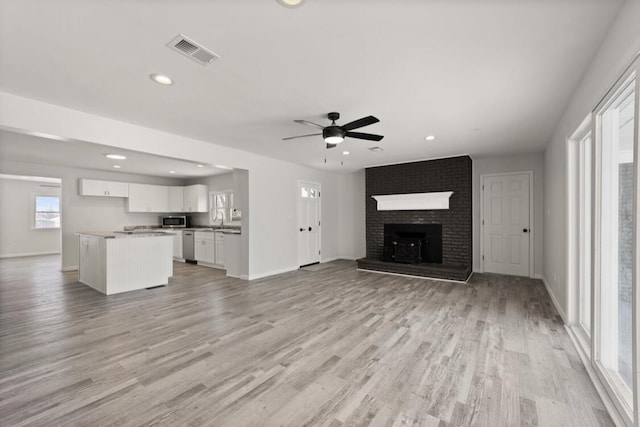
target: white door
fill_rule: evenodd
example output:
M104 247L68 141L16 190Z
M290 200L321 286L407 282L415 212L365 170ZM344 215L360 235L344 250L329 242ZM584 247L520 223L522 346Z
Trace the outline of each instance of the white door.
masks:
M489 272L529 277L530 271L530 181L531 175L527 173L484 176L482 189L483 199L483 214L482 218L483 240L482 260L485 273Z
M304 183L300 182L298 185L298 239L299 265L301 266L320 262L320 227L321 223L320 216L320 187L318 184Z

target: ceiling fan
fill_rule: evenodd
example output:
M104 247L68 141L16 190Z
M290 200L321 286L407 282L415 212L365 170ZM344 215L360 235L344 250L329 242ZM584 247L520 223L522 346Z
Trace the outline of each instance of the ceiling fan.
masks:
M336 147L339 143L343 142L345 137L375 141L381 141L384 136L367 133L355 132L351 132L353 130L379 122L379 119L373 116L368 116L348 123L344 125L340 126L335 123L340 117L339 112L332 112L327 114L327 118L333 122L328 126L324 126L305 120L294 120L294 122L305 125L311 126L322 129L321 133L303 135L284 138L282 140L289 140L299 138L322 135L327 149Z

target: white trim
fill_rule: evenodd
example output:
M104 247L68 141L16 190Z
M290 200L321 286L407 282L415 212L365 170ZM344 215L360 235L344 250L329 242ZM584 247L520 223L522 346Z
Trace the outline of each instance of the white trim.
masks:
M578 338L573 330L570 326L566 325L564 326L578 354L581 361L587 372L590 379L609 414L616 426L622 427L627 425L624 420L624 418L618 411L616 406L608 394L598 375L596 374L591 365L589 357L584 352L580 345Z
M568 319L565 310L564 310L551 289L548 283L548 282L544 276L542 276L542 281L551 299L553 304L560 315L565 325L568 324Z
M79 270L79 266L77 265L72 266L62 267L61 270L62 272L66 272L75 271Z
M446 156L435 157L415 159L402 162L393 162L377 164L366 166L363 168L370 168L384 166L404 164L427 161L446 159L461 157L467 156L472 158L469 153L461 153L461 154Z
M344 260L355 261L363 257L344 256L341 255L336 258L338 260Z
M299 266L293 266L267 272L251 275L245 276L241 275L240 278L244 280L248 280L251 281L264 278L294 271L299 269ZM243 278L246 277L246 279Z
M62 253L59 251L54 251L52 252L40 252L24 253L10 254L6 254L0 255L0 259L7 258L29 257L33 256L52 255L58 255Z
M539 280L543 280L543 275L539 273L534 273L536 274L531 275L531 278Z
M397 276L402 277L422 279L434 281L441 281L462 284L467 284L474 273L472 272L465 281L460 281L448 279L443 279L423 276L419 276L406 274L389 272L359 268L357 268L357 271L380 274Z
M320 264L321 263L326 263L338 260L341 257L330 257L328 258L321 258Z
M483 191L485 177L491 177L515 175L525 174L529 174L529 201L530 205L529 214L529 252L529 273L528 277L534 278L534 264L535 260L534 255L535 248L534 241L534 237L535 227L532 225L535 224L534 209L534 170L528 170L526 171L512 172L485 174L480 174L480 186L479 190L480 194L480 266L479 273L484 273L484 261L483 257L484 247L484 227L483 223L484 219L484 189Z

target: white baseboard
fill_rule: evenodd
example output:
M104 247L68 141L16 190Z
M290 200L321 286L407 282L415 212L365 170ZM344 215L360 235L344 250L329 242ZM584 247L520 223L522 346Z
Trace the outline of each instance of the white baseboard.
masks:
M72 266L62 267L61 270L63 272L76 271L80 268L79 267L78 265L74 265L76 266Z
M246 280L250 280L250 281L272 276L289 272L297 270L300 267L296 266L294 267L288 267L276 270L273 270L268 272L260 273L252 275L249 275Z
M247 281L249 280L249 276L247 275L242 274L238 277L242 280L247 280Z
M6 254L0 255L0 259L3 258L8 258L29 257L33 256L52 255L58 255L61 253L58 251L54 252L40 252L24 253L10 254Z
M326 263L338 260L338 259L342 259L339 257L331 257L329 258L322 258L320 262L322 263Z
M360 257L344 256L339 256L337 259L347 260L354 261L358 259L362 258L364 257Z
M543 275L541 275L541 279L544 284L547 291L550 296L553 303L556 309L560 315L565 325L569 324L567 316L563 308L562 308L550 287L546 279Z
M533 274L529 277L531 278L541 280L543 280L543 278L542 274L536 273Z
M469 276L466 281L459 281L447 279L442 279L430 277L420 276L405 274L389 272L357 268L358 271L373 273L380 274L397 276L411 278L415 278L434 281L441 281L462 284L467 284L473 274L473 271Z
M565 324L565 328L590 378L596 390L609 414L616 426L622 427L627 426L617 408L613 401L612 401L600 379L594 370L591 364L590 359L584 352L573 329L569 325Z

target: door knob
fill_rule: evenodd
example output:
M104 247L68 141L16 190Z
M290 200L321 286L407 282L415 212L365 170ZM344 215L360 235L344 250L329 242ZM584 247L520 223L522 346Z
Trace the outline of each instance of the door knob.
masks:
M526 227L525 229L524 227L523 232L527 233L529 231Z
M310 227L309 226L308 231L312 231L312 227Z
M304 228L300 228L299 231L302 232L304 231Z

